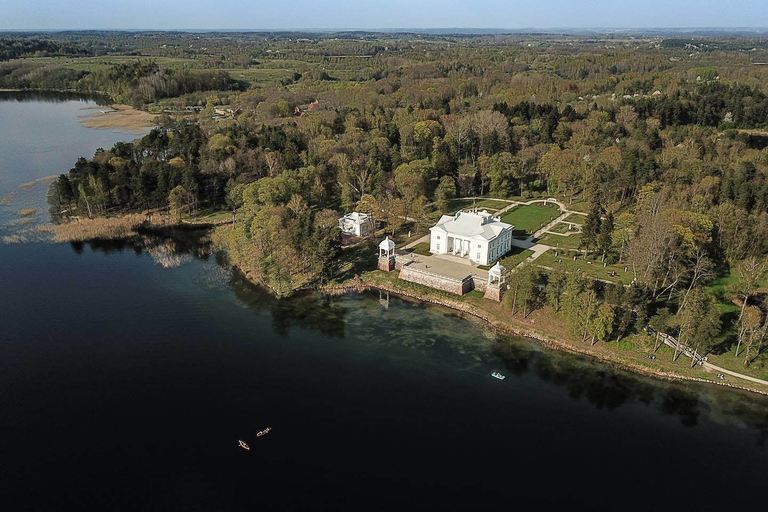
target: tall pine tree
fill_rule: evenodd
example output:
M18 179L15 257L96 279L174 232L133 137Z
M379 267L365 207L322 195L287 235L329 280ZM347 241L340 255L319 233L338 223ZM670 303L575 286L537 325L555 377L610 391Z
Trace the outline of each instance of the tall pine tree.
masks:
M596 245L600 234L601 222L601 212L602 208L598 202L594 202L582 230L581 245L584 249L584 255L587 256L590 248Z

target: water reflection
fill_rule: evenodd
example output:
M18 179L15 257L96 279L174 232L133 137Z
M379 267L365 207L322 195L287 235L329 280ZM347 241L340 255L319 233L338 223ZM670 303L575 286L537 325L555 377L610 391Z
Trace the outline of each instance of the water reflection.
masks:
M610 367L584 357L541 349L524 340L505 339L492 346L493 354L505 363L506 374L521 377L532 372L541 380L566 389L570 398L577 401L582 399L597 409L614 410L632 403L654 408L664 414L678 418L681 424L687 427L696 427L704 417L719 423L735 423L757 429L757 443L762 444L768 435L768 399L762 396L728 388L693 383L660 381Z
M128 240L71 243L72 250L81 255L86 245L93 251L107 253L126 251L149 255L155 263L165 268L174 268L197 259L207 260L214 254L215 264L204 266L196 280L208 286L230 289L241 304L258 315L268 311L274 332L287 339L295 328L309 330L333 338L350 338L380 349L411 353L415 357L461 371L487 377L490 368L499 367L509 378L538 380L564 389L571 400L582 401L599 410L612 411L631 405L646 407L675 418L685 427L694 428L706 420L751 429L758 445L763 445L768 437L768 399L755 394L714 386L682 382L664 382L617 369L586 357L545 349L533 341L496 335L484 323L429 304L391 297L387 301L377 293L331 298L312 293L279 300L267 290L252 284L237 272L233 272L224 254L214 252L205 230L180 230L169 234L145 233Z
M315 294L310 294L295 296L289 299L278 299L268 291L252 284L239 274L235 273L232 278L232 288L237 298L245 305L254 312L269 311L272 317L272 326L275 332L281 336L286 337L290 335L292 326L316 331L329 336L343 338L345 333L346 308L339 301L321 297Z
M103 106L111 104L110 99L106 96L97 95L85 93L58 91L0 91L0 101L33 102L54 103L64 103L73 101L88 102L93 102Z
M193 228L169 228L162 231L140 231L136 236L124 239L94 240L86 242L70 242L70 246L76 254L82 254L86 245L93 251L108 254L127 251L133 251L137 256L147 252L155 263L165 268L176 268L197 259L207 260L213 250L209 231L205 229Z

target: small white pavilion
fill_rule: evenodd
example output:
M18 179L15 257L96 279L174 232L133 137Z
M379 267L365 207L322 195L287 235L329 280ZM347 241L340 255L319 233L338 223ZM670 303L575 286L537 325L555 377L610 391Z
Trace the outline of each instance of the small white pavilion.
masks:
M498 261L488 272L488 286L494 286L499 288L505 283L506 279L507 269Z
M396 269L396 249L395 242L387 236L379 245L378 250L378 269L389 272Z
M379 245L379 258L386 258L395 257L395 245L394 241L387 236Z
M352 212L345 215L339 219L339 226L343 234L359 237L364 237L369 233L371 225L371 220L369 215L361 212Z

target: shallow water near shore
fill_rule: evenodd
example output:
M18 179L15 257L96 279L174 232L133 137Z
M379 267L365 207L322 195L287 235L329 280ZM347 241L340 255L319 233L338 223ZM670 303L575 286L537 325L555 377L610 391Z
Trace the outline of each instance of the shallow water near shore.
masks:
M484 324L443 309L372 292L327 300L315 294L279 301L230 271L222 254L211 253L189 232L178 238L140 237L133 241L86 244L0 244L0 506L5 510L128 510L379 509L383 508L474 509L483 506L532 508L550 505L593 510L751 506L763 502L746 487L768 466L768 397L708 385L663 382L624 372L582 357L550 351L529 340L495 336ZM87 131L43 172L18 156L13 172L0 167L0 190L68 169L79 155L90 156L94 131ZM35 144L2 146L4 157L8 151L49 154L44 141L57 136L49 132ZM49 110L28 108L26 117L43 131ZM508 376L503 382L489 376L494 369ZM0 210L0 215L13 216L16 206ZM238 439L250 444L250 452L238 448ZM255 433L268 427L273 431L258 439ZM75 124L78 104L68 106ZM0 100L0 120L9 103Z

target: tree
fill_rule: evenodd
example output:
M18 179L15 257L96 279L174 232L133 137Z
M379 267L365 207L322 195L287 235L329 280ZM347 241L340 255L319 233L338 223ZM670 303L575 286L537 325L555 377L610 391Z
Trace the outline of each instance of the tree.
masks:
M337 214L332 210L325 209L320 211L315 215L311 243L316 270L315 271L320 277L321 282L328 279L337 271L342 248L341 232L338 228Z
M368 232L371 236L375 233L376 219L381 209L379 203L373 195L365 193L357 203L357 211L368 215L369 221L369 227Z
M181 215L184 207L188 207L188 192L181 184L171 190L168 197L168 202L171 213L177 217L177 221L181 222Z
M490 181L489 192L495 196L506 197L509 193L510 188L515 175L514 166L514 157L508 152L501 152L490 157L488 161L488 176Z
M442 127L437 121L431 120L417 122L413 128L413 137L419 151L420 158L425 158L429 157L433 144L433 139L442 136Z
M556 314L560 311L562 297L566 287L567 277L563 272L552 271L548 276L546 291L546 296L548 304L551 306Z
M456 187L454 179L449 176L444 176L441 178L435 193L435 200L440 211L445 211L447 208L447 204L448 200L454 198L456 195Z
M419 196L414 202L411 207L411 216L413 219L415 224L416 232L420 233L423 227L430 224L431 220L429 217L429 208L425 196Z
M504 303L511 309L514 316L521 307L524 318L528 316L538 302L540 293L539 288L539 282L541 278L541 273L537 268L526 265L516 271L513 278L508 282L508 290L504 297Z
M742 317L747 306L749 299L757 289L761 281L768 271L768 264L765 260L754 257L750 257L736 264L736 269L738 276L737 290L743 299L741 310L737 321L741 321Z
M476 134L480 141L490 140L489 137L495 137L499 145L504 146L506 145L502 138L506 138L507 129L510 123L505 116L498 112L487 110L480 110L471 115L471 121L472 129Z
M660 339L660 334L665 332L669 327L673 317L668 308L660 308L657 312L649 321L649 325L653 328L656 333L654 345L654 353L660 345L659 341Z
M85 187L82 183L78 185L78 190L80 198L86 205L88 213L88 218L92 218L93 215L91 205L91 197L88 190L87 191Z
M557 175L561 149L556 145L551 145L547 152L540 159L537 167L537 171L542 180L546 182L547 194L551 194L551 182L553 181L553 177Z
M606 257L611 255L613 252L613 242L614 220L613 212L609 212L605 220L601 223L599 236L597 242L598 248L602 255L601 261L605 261Z
M680 344L687 346L691 349L703 354L707 351L710 344L721 328L720 313L720 307L716 299L700 287L696 287L691 293L684 309L676 316L680 327L678 338ZM693 357L691 366L695 365L696 361ZM677 357L678 352L676 349L673 358Z
M601 207L599 203L594 202L587 217L582 229L581 245L584 249L584 254L586 258L590 248L597 244L596 243L601 232Z
M415 161L407 164L402 164L394 171L394 179L397 190L402 198L405 209L405 215L407 216L416 198L426 193L426 184L429 165L426 161L421 162Z
M598 341L604 340L611 334L615 313L615 307L614 305L603 302L597 308L592 319L588 327L587 332L591 337L591 345L594 345Z
M235 224L237 210L243 207L244 202L243 195L245 188L245 184L236 184L231 180L227 183L226 196L226 202L227 206L232 212L232 219L233 227Z
M72 203L75 199L75 195L73 190L71 181L67 175L61 173L56 182L56 188L58 195L60 206L66 206L68 212L72 209Z
M762 311L756 306L749 306L745 309L744 314L738 323L738 341L735 355L738 357L740 345L743 343L745 348L745 360L744 365L748 367L750 360L750 353L755 343L759 342L760 334L760 329L762 318Z
M517 292L517 302L522 309L523 318L526 318L534 309L539 300L540 294L540 287L541 273L536 267L530 266L525 266L514 274L514 279L518 281Z
M552 166L558 186L558 190L568 198L569 204L572 204L574 196L579 192L579 185L584 174L582 168L582 161L574 151L568 149L557 152Z

